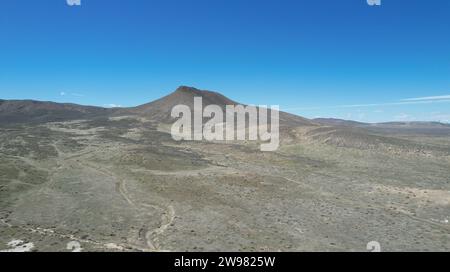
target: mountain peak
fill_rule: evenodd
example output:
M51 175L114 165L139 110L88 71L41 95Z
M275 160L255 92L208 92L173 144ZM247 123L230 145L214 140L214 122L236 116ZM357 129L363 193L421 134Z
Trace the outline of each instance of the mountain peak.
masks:
M177 92L197 92L202 91L198 89L193 87L187 86L181 86L177 88L176 91Z
M218 93L213 91L203 90L194 87L184 86L179 86L172 94L164 98L171 98L168 100L175 100L179 102L183 102L185 104L193 104L193 97L202 97L206 105L213 104L220 105L218 106L232 105L239 104Z

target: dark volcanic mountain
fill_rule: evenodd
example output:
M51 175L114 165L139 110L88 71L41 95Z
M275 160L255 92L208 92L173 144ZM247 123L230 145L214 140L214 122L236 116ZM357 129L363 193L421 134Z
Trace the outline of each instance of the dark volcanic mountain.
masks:
M130 113L150 118L162 122L172 122L171 113L172 108L178 105L186 105L193 109L194 103L194 97L202 97L204 107L212 104L224 107L226 105L237 105L240 104L216 92L206 91L199 90L191 87L181 86L174 92L162 98L155 101L132 108L128 108L122 109L115 114L123 114Z
M230 105L244 105L228 98L217 92L201 90L191 87L181 86L174 92L158 100L132 108L123 109L115 113L117 115L130 113L140 115L161 122L169 123L173 121L171 117L171 111L174 106L179 105L186 105L193 109L194 99L196 97L202 97L203 107L210 105L217 105L225 109L225 106ZM291 114L283 112L280 112L280 125L289 126L293 126L316 125L316 124L307 119Z

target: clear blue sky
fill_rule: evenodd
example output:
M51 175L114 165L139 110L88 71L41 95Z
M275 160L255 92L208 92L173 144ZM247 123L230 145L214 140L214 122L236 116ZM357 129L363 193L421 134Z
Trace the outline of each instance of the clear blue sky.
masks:
M0 98L49 100L102 106L111 104L131 106L148 102L169 93L179 85L189 85L204 89L217 90L235 100L253 104L278 104L282 109L308 117L334 117L373 122L393 120L450 120L450 0L383 0L380 7L369 6L365 0L83 0L81 6L68 6L65 0L2 0L0 4ZM405 101L410 98L432 97L431 98Z

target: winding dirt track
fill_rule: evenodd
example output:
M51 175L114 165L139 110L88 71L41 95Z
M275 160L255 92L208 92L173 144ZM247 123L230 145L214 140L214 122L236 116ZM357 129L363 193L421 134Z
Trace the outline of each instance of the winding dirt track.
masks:
M57 182L54 176L68 166L78 165L80 168L89 170L114 181L116 185L116 190L121 196L127 204L133 208L140 214L150 217L154 216L154 212L150 212L149 209L155 210L161 214L161 222L159 227L146 230L144 237L145 237L146 248L132 244L106 244L90 239L82 239L73 235L59 233L50 229L36 228L21 226L14 226L0 218L0 224L9 228L16 227L27 232L48 236L52 236L88 244L107 250L112 248L122 250L131 249L137 251L149 251L153 252L168 251L161 248L160 243L160 237L169 227L173 223L175 216L175 208L171 205L161 205L161 203L152 204L144 203L136 203L128 191L126 184L126 180L107 169L103 168L96 164L89 162L89 155L95 153L95 150L88 150L89 146L85 151L74 154L68 154L61 151L55 142L53 145L58 154L58 159L54 168L50 169L41 169L49 172L49 181L42 185L38 192L45 193L45 190L54 186ZM34 161L28 160L24 162L29 164L37 168L41 168Z
M147 231L145 235L147 243L147 245L155 251L167 251L161 249L159 243L159 236L163 234L166 230L172 223L175 217L175 211L173 207L174 206L169 205L168 207L167 205L167 211L162 214L161 217L161 226L155 229Z
M162 207L159 205L151 205L143 203L135 203L127 190L126 185L126 181L114 173L106 169L95 166L87 162L87 158L84 158L84 160L73 160L76 158L81 158L84 156L92 153L93 151L75 155L65 158L66 161L71 160L76 163L81 167L88 168L105 176L106 176L115 181L116 186L116 190L129 205L135 208L140 212L143 211L148 213L148 208L156 209L162 213L161 218L161 224L158 228L149 230L145 233L145 238L148 250L157 252L160 251L168 251L161 249L159 243L159 238L166 230L172 223L175 217L175 211L174 207L170 205ZM150 216L153 214L149 213L147 214Z

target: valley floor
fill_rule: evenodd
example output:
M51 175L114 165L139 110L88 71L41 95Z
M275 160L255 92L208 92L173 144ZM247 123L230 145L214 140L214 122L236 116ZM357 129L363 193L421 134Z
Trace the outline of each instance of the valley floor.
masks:
M297 140L284 143L278 152L261 153L257 145L238 143L175 142L150 121L135 119L112 119L4 127L0 129L0 250L67 251L75 249L87 251L367 251L366 246L371 241L379 242L383 251L450 251L450 160L448 156L432 156L409 154L397 154L381 151L341 147L305 140ZM439 139L440 144L450 143L446 137Z

